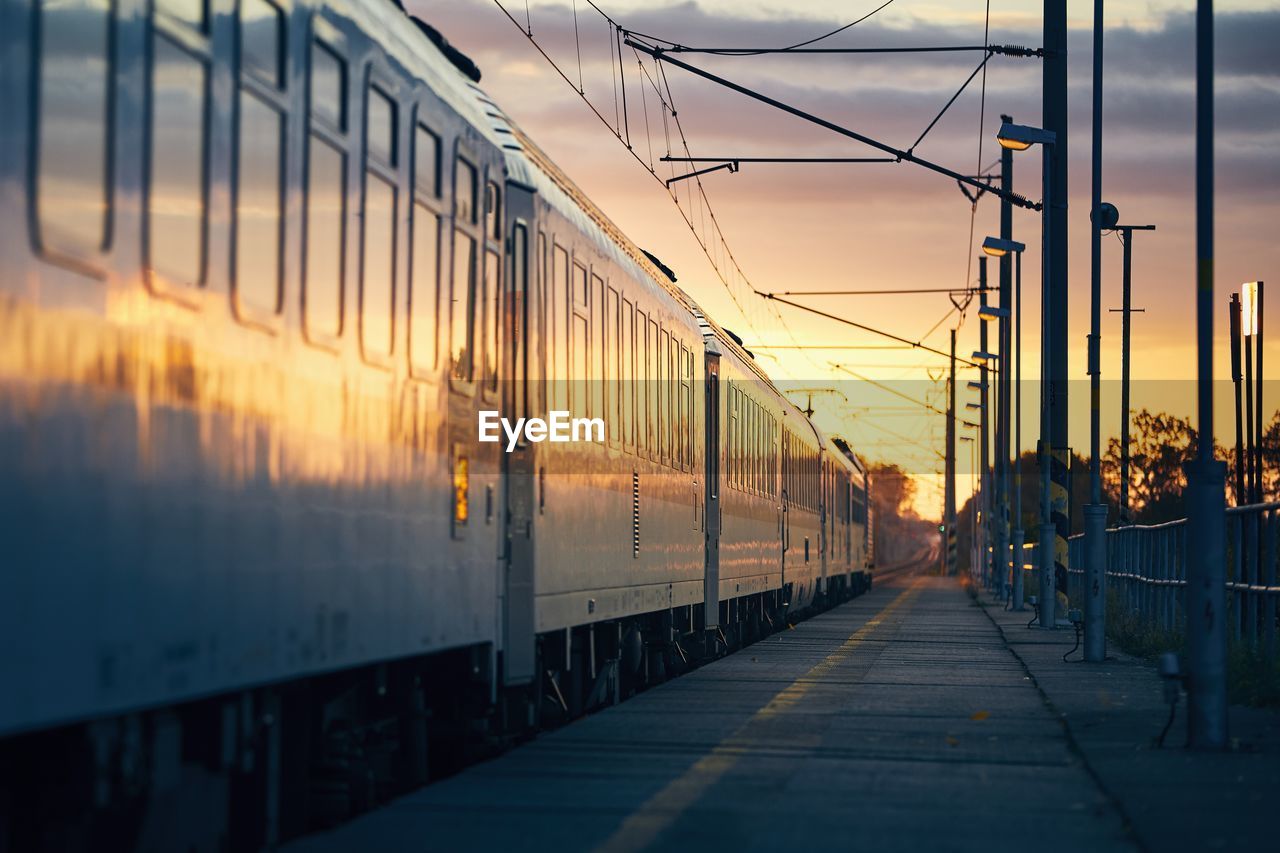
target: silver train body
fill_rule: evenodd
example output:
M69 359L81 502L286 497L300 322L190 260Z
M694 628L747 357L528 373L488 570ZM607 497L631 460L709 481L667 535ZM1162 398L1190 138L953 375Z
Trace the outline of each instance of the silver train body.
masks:
M161 767L199 766L249 780L265 801L246 837L265 844L316 824L315 784L304 807L286 796L291 720L304 718L313 769L339 719L400 719L456 701L492 710L520 694L536 718L549 695L566 713L601 703L699 653L744 642L765 624L870 583L867 474L850 449L827 438L778 391L747 353L620 232L463 72L467 63L387 0L275 2L271 0L0 0L0 529L0 758L20 763L33 738L88 766L97 787L84 808L106 807L122 795L154 801ZM604 420L603 442L480 443L477 420L490 409L513 419L560 410ZM409 780L425 776L425 748L400 729ZM20 813L23 792L9 791L0 815ZM359 808L357 793L339 790L337 810ZM192 739L219 744L193 759ZM148 769L125 772L131 749Z

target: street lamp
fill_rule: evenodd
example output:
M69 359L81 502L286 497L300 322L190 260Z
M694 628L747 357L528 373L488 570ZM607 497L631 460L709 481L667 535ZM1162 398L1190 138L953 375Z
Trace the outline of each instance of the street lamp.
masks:
M1013 375L1006 371L1004 377L1012 379L1013 391L1011 396L1006 389L1002 403L1006 431L1009 424L1009 407L1013 408L1014 433L1012 454L1007 446L1000 448L1006 459L1006 477L1008 469L1008 457L1012 455L1012 489L1005 488L1007 518L1012 524L1010 547L1013 581L1011 592L1011 608L1019 611L1023 610L1024 589L1021 557L1025 536L1022 526L1021 509L1022 482L1020 461L1021 443L1021 305L1021 259L1026 247L1022 242L987 235L982 244L983 252L989 256L999 258L1013 252L1015 259L1015 284L1012 308L1014 345L1012 351ZM1008 343L1007 337L1002 337L1002 346ZM1011 312L1005 311L1000 316L1008 317ZM1006 324L1005 333L1010 331Z
M1018 124L1008 121L1003 121L997 135L997 140L1002 147L1015 151L1026 150L1035 144L1048 145L1054 144L1057 136L1054 132L1031 126Z
M1051 225L1051 177L1054 165L1055 132L1005 121L997 133L997 140L1002 148L1020 152L1038 144L1043 148L1042 167L1042 309L1041 357L1042 373L1051 361L1051 346L1048 337L1050 264L1052 255ZM1041 628L1054 630L1056 621L1056 584L1054 574L1056 529L1052 519L1051 480L1052 439L1047 376L1043 376L1041 384L1040 470L1041 488L1041 506L1039 532L1040 591L1039 606Z
M989 236L984 239L982 246L983 252L989 256L998 258L1006 255L1010 252L1020 253L1025 250L1025 244L1017 241L1003 239L998 237Z
M1009 445L1010 362L1011 277L1007 254L1022 245L1006 237L987 237L982 244L984 255L1000 260L1000 306L996 308L983 307L979 312L980 320L998 320L997 335L999 353L1004 360L997 378L995 433L994 495L996 507L995 515L997 526L993 564L1000 567L996 575L996 589L999 599L1004 601L1009 593L1010 509ZM1003 150L1001 158L1001 180L1006 189L1012 185L1012 150ZM1011 206L1002 203L1001 214L1001 234L1011 233Z

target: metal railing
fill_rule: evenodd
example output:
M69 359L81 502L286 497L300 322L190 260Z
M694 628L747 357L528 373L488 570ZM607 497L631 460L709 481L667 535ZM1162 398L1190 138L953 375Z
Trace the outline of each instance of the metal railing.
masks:
M1228 508L1225 513L1225 540L1226 584L1230 639L1272 661L1277 659L1277 610L1280 597L1277 570L1280 559L1280 502ZM1172 634L1181 633L1185 620L1186 552L1187 520L1181 519L1156 525L1136 525L1111 528L1106 531L1107 573L1111 607L1118 600L1128 615L1136 615L1156 629ZM1082 533L1069 538L1068 596L1072 602L1084 601L1084 541ZM1023 556L1024 586L1029 596L1038 590L1038 543L1025 544Z

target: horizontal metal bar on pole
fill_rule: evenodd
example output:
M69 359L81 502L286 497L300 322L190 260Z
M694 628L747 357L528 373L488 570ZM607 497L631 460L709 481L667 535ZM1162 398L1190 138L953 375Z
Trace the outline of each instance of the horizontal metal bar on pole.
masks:
M960 182L991 193L1020 207L1036 210L1042 209L1042 203L1032 201L1016 193L976 181L954 170L917 156L913 152L898 149L863 134L822 118L675 58L671 55L671 50L642 42L629 36L624 39L625 44L654 58L680 68L751 98L888 154L898 160L915 164Z
M745 56L769 54L883 54L916 53L977 52L988 52L1000 55L1043 58L1044 52L1042 48L1030 48L1014 45L961 45L939 46L867 47L814 48L808 47L778 48L734 48L688 47L672 43L666 50L676 53L697 53L730 56ZM634 33L624 31L628 36Z
M710 162L802 164L816 164L849 163L861 164L872 163L897 163L896 158L890 157L707 157L690 157L662 156L660 162L674 162L695 163Z

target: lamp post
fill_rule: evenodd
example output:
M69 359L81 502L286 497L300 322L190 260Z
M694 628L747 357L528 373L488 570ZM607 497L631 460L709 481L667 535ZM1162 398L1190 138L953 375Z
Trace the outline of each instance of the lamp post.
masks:
M987 328L984 322L979 329L980 351L974 354L974 360L981 362L980 377L983 387L980 393L983 409L981 443L979 454L983 499L983 550L981 555L988 588L992 588L995 573L994 560L987 557L987 548L992 530L991 521L993 505L993 493L989 463L991 421L988 415L989 403L988 360L985 356L988 346ZM983 256L979 258L979 289L980 311L987 307L988 278L987 257Z
M1247 503L1263 503L1263 399L1262 394L1263 384L1262 312L1264 284L1260 281L1243 283L1241 294L1241 320L1244 343L1245 365L1246 410L1248 414L1249 462L1245 469L1249 472L1248 495ZM1256 355L1256 377L1251 374Z
M1000 376L1003 399L1004 438L1000 450L1005 470L1004 503L1005 523L1012 526L1009 537L1010 563L1012 570L1012 585L1010 591L1011 608L1018 611L1023 609L1024 597L1023 574L1021 556L1024 538L1021 517L1021 468L1019 462L1021 446L1021 260L1025 245L1019 242L998 237L986 237L982 245L983 252L991 257L1003 258L1013 252L1016 261L1015 268L1016 272L1013 298L1001 317L1003 330L1001 353L1009 353ZM1015 411L1012 418L1014 427L1013 450L1010 454L1010 407ZM1012 489L1008 483L1009 479L1010 455L1012 458ZM1011 337L1017 337L1013 347L1009 346ZM1011 399L1016 395L1016 403Z
M977 507L978 491L976 477L976 442L974 436L960 436L959 441L969 443L970 449L971 495L970 503L971 513L970 576L975 575L978 566L977 555Z
M1213 323L1214 307L1213 232L1214 228L1213 145L1213 0L1198 0L1196 18L1196 243L1197 435L1196 459L1187 465L1188 482L1186 501L1188 510L1186 571L1188 744L1196 749L1224 749L1228 740L1226 677L1227 648L1224 544L1225 536L1224 464L1214 458L1213 435Z
M1052 208L1051 189L1056 133L1038 128L1004 122L996 136L1001 147L1014 151L1023 151L1038 143L1043 149L1042 252L1042 301L1040 435L1039 447L1041 494L1039 534L1040 588L1039 607L1041 628L1051 630L1056 627L1056 589L1055 562L1057 533L1052 513L1051 480L1052 437L1050 403L1047 371L1052 356L1048 322L1052 249L1050 212Z
M1121 433L1120 437L1121 455L1119 520L1122 525L1132 523L1131 512L1129 505L1129 473L1130 461L1129 438L1130 408L1130 389L1131 313L1143 313L1144 309L1131 308L1132 232L1155 230L1155 225L1124 225L1116 224L1109 227L1119 234L1123 248L1122 308L1113 310L1122 313L1122 366Z
M1101 326L1101 241L1104 211L1102 199L1102 157L1104 0L1094 0L1092 100L1091 247L1090 329L1087 348L1087 372L1090 378L1090 424L1089 501L1084 508L1085 595L1083 656L1086 662L1105 661L1106 548L1105 533L1107 508L1102 499L1100 430L1101 368L1100 348Z
M974 499L973 509L976 528L976 539L981 541L983 530L982 526L977 524L977 520L980 516L985 522L985 492L986 484L981 471L981 457L975 469L977 479L977 493L978 497ZM966 402L965 406L966 410L979 411L980 416L977 424L965 420L965 425L977 431L977 436L979 440L985 435L985 415L981 403ZM986 387L985 381L977 380L971 380L966 383L966 387L970 390L977 391L981 395ZM985 581L985 575L981 576Z
M997 337L998 353L975 353L975 357L981 355L984 361L991 360L996 362L994 423L995 453L993 465L993 499L994 547L992 556L993 576L993 590L999 600L1004 601L1008 593L1009 534L1008 431L1009 420L1008 341L1009 308L1002 306L982 306L979 311L980 321L997 323Z

